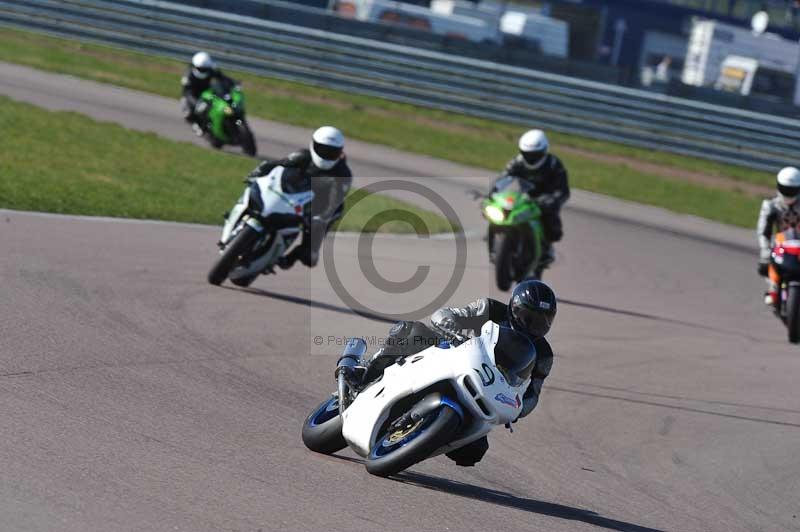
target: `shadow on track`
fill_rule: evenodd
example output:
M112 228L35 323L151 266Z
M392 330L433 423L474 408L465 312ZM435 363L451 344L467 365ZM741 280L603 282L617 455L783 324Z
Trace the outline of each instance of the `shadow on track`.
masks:
M646 527L626 522L603 517L595 512L554 503L519 497L497 490L414 472L405 471L391 478L397 482L506 507L565 520L577 521L618 532L664 532L663 530ZM363 465L364 459L337 455L329 455L333 458Z
M743 334L739 331L733 331L676 319L664 317L656 315L621 309L590 303L558 298L558 303L567 306L573 306L585 309L642 319L663 323L666 323L701 330L714 332L722 334L740 336L752 340L758 340L750 335Z
M419 473L409 472L404 472L393 478L399 482L476 500L542 515L568 520L581 522L609 530L624 532L663 532L662 530L650 528L626 522L603 517L595 512L554 503L518 497L505 492L447 479L439 478Z
M800 428L800 424L786 421L767 419L757 417L713 411L706 409L670 404L651 400L635 399L609 394L564 388L556 386L549 386L548 390L591 397L614 400L635 404L639 404L695 413L710 415L725 418L749 421L765 424L796 428Z
M279 300L307 307L320 309L350 315L357 315L375 321L394 324L396 320L382 315L354 310L347 307L312 300L307 298L274 292L257 288L236 288L228 286L222 286L222 288Z
M346 314L355 314L372 320L394 324L395 320L379 314L357 311L344 306L340 306L313 300L307 298L285 294L257 288L240 288L229 286L224 286L220 288L271 298L304 306ZM563 305L572 306L654 321L669 323L695 328L728 333L729 332L688 322L642 313L588 303L558 298L558 302Z

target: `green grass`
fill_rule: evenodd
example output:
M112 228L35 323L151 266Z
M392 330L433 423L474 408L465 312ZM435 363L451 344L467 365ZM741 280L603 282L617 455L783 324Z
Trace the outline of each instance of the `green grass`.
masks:
M513 153L521 127L447 112L421 108L389 101L236 72L229 73L243 81L250 115L314 128L322 123L334 124L343 129L348 136L487 169L496 172ZM701 184L653 175L572 152L559 153L559 146L569 146L605 155L617 155L632 161L654 163L662 167L730 178L733 185L736 181L772 185L774 178L770 174L704 160L637 148L570 135L551 133L554 149L569 167L572 184L576 187L742 226L751 226L759 200L734 190L712 189ZM0 37L0 59L53 71L173 97L179 95L178 79L186 66L177 61L101 46L4 29Z
M222 213L233 205L243 189L242 177L254 167L254 161L240 156L212 151L190 144L166 140L153 134L134 132L114 124L100 123L76 113L48 111L0 97L0 137L4 140L0 161L0 207L61 213L154 219L217 224L222 222ZM371 220L376 214L389 209L412 213L420 217L431 233L457 230L444 218L401 201L375 194L362 201L364 191L356 190L347 198L345 215L338 230L346 231L411 232L412 228L404 222L393 222L380 226Z

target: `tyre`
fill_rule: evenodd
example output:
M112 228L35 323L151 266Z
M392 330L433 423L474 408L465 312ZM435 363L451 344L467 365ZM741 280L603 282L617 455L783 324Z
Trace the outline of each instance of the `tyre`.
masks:
M496 250L495 259L496 284L500 290L507 291L510 289L513 279L513 262L514 248L516 244L514 237L504 233L499 233L495 235L494 248Z
M244 277L242 278L230 279L231 283L237 286L242 287L249 287L255 280L260 274L255 274L250 276Z
M348 446L342 435L342 419L339 413L338 397L332 397L318 405L305 420L302 430L302 441L308 449L323 454L332 454Z
M237 124L238 135L243 152L250 157L256 156L257 150L255 139L253 134L246 122L243 121Z
M391 432L386 431L378 437L366 460L366 468L369 473L378 476L385 477L398 473L427 458L434 452L451 441L460 423L459 415L449 406L442 403L439 407L426 414L416 421L409 427Z
M786 305L787 312L786 313L786 324L788 332L788 338L791 343L796 343L800 342L800 285L789 285L788 294Z
M214 134L209 131L208 133L207 131L206 137L209 143L212 147L216 149L220 149L224 146L224 142L218 139Z
M259 233L247 225L246 225L227 247L224 252L210 270L208 274L208 282L213 285L220 285L227 277L229 273L242 255L249 251L254 241L258 237Z

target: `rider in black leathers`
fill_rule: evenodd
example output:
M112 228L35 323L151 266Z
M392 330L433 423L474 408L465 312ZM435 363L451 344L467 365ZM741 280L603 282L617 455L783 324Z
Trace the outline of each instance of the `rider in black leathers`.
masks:
M532 187L529 194L542 210L542 224L545 240L545 266L554 260L552 244L561 240L563 236L563 227L560 215L560 210L570 197L567 170L559 158L549 152L549 143L544 133L538 129L526 132L520 139L519 144L520 153L508 162L501 176L492 187L491 193L496 192L503 179L509 176L527 181Z
M283 166L297 171L298 175L308 179L310 188L314 191L314 198L302 217L291 220L286 223L303 222L303 234L301 243L284 256L279 259L278 265L283 269L291 268L298 259L308 267L314 267L317 262L322 241L334 222L340 217L343 210L345 197L352 184L352 174L343 152L344 138L341 132L335 128L327 126L318 129L314 132L309 149L297 150L284 159L265 161L258 165L247 177L252 178L265 176L277 166Z
M201 94L216 82L220 83L224 86L232 86L236 84L234 80L224 75L217 67L209 55L204 52L199 52L194 55L186 73L181 79L182 91L182 105L184 116L187 122L194 124L195 130L200 135L207 128L207 114L208 108L205 102L200 100Z
M364 382L371 382L378 378L386 368L400 358L414 354L430 346L438 336L455 343L464 342L471 335L478 335L483 325L488 321L510 327L528 337L536 350L536 361L531 376L531 382L522 398L523 406L520 418L529 415L537 406L544 381L550 373L553 362L553 351L545 337L556 315L557 305L555 295L545 283L537 280L528 280L520 283L514 290L508 304L489 298L478 299L463 307L444 307L431 316L432 329L421 322L400 322L391 329L386 341L387 346L378 351L368 363ZM488 448L488 440L485 436L446 455L459 465L472 466L482 459Z

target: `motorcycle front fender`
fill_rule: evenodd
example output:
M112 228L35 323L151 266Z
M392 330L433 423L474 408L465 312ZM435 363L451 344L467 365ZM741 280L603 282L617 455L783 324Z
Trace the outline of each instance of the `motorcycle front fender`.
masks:
M249 205L250 199L250 188L247 187L238 201L229 212L224 223L221 237L219 243L220 247L226 246L238 232L234 230L240 225L241 220L245 213Z

